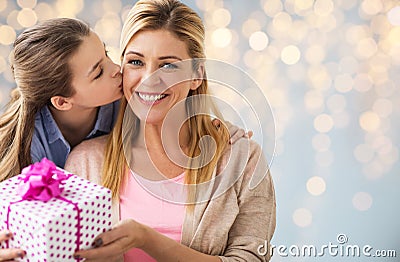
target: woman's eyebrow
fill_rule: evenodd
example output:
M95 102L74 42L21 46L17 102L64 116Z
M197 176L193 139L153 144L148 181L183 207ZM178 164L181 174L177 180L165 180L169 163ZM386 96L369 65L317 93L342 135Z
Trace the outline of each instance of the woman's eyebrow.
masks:
M159 60L174 59L182 61L183 60L179 57L172 55L168 56L163 56L159 57Z
M125 54L132 54L142 57L144 57L144 55L138 52L134 51L129 51Z
M182 61L183 59L177 56L173 55L164 55L166 56L161 56L158 58L159 60L174 59ZM131 50L125 53L127 54L131 54L136 55L141 57L145 57L144 56L142 53L135 51Z

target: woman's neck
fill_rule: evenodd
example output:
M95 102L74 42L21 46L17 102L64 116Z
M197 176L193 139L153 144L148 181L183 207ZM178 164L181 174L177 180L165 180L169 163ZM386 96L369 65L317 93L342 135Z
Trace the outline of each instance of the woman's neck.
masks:
M172 178L181 174L185 171L188 161L187 156L189 152L188 148L189 140L189 129L187 124L183 124L178 135L178 129L170 126L165 126L163 130L159 125L145 124L147 125L141 125L137 136L133 145L134 162L132 168L137 173L150 180L162 180L166 178Z
M93 130L95 124L97 119L98 110L99 108L82 109L78 110L72 109L68 111L61 111L51 107L49 107L55 121L64 137L72 148L78 144L87 137L91 130Z
M189 126L187 122L179 128L172 126L165 125L141 124L138 136L136 140L135 146L145 148L151 152L158 152L165 151L166 148L172 148L176 150L180 149L185 151L189 144Z

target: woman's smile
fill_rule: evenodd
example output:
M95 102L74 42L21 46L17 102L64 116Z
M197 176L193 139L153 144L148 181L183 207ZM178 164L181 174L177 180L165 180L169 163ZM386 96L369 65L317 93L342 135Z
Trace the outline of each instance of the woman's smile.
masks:
M169 95L157 93L138 92L136 92L134 93L136 93L138 97L140 102L146 105L155 105L159 103L161 103L162 100L168 96Z

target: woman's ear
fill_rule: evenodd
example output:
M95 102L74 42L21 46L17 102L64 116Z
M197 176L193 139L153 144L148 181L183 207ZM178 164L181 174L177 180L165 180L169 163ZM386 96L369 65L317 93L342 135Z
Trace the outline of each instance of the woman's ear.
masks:
M67 111L71 109L72 108L72 104L69 99L61 96L52 96L50 100L52 105L58 110L63 111Z
M204 64L200 64L197 70L197 71L194 72L194 75L192 79L191 90L196 90L202 83L204 78L205 72Z

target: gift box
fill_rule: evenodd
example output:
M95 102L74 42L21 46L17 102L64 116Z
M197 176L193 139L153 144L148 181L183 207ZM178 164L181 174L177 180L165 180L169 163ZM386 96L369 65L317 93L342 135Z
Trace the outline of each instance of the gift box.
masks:
M0 183L0 230L8 229L14 234L13 239L0 243L0 248L7 248L20 247L28 253L19 261L80 261L73 258L73 253L78 250L91 248L94 238L99 234L111 228L111 191L105 188L58 168L50 160L44 159L43 160L23 169L21 174Z

